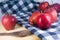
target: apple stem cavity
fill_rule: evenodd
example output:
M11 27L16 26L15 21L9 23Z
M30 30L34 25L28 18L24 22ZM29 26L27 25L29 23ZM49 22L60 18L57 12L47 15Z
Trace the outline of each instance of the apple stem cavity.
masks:
M43 11L41 9L40 13L43 14Z

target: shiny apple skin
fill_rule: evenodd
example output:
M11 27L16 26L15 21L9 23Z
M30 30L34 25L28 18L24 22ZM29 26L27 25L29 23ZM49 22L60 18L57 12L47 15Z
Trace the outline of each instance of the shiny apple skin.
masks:
M48 8L49 8L49 4L46 0L46 2L43 2L39 4L39 9L41 9L43 11Z
M48 8L50 9L46 9L44 12L49 14L51 18L52 21L51 22L53 23L57 21L57 16L58 18L57 14L58 14L56 10L53 8Z
M39 17L40 13L39 11L34 11L30 17L29 16L29 21L31 25L37 24L36 23L36 19L38 15Z
M2 19L2 23L5 29L8 30L13 30L15 28L16 22L16 18L13 16L9 14L7 14L3 16Z
M50 28L51 24L51 18L49 14L43 14L37 17L37 24L40 29L45 30L49 28Z

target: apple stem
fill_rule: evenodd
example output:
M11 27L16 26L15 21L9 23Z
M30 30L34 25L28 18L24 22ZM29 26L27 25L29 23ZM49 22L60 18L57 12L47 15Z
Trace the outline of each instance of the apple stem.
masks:
M8 13L5 13L6 16Z
M41 9L40 13L41 11L41 15L43 13Z
M8 13L4 14L8 16L8 17L12 15L13 14Z

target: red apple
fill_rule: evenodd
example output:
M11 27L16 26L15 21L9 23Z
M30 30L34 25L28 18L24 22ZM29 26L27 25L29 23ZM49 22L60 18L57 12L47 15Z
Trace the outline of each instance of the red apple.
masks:
M9 14L7 14L3 16L2 19L2 23L4 27L6 30L10 30L14 29L14 28L16 24L16 18L13 16Z
M54 22L57 20L57 11L53 8L48 8L50 9L47 9L43 12L49 13L50 17L51 15L51 19L52 21L51 20L52 24Z
M49 28L50 28L51 22L51 18L49 14L45 13L40 15L37 17L37 24L39 28L45 30Z
M60 10L60 4L56 3L51 5L50 4L51 8L54 8L59 14Z
M42 10L44 10L48 8L49 7L49 3L47 2L43 2L39 4L39 8Z
M31 25L36 24L36 19L38 15L39 17L40 13L39 11L34 11L36 12L33 12L29 19L30 24L33 24Z

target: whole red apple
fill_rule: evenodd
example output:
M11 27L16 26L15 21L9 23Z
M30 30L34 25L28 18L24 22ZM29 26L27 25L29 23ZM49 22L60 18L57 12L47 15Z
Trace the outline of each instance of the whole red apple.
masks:
M40 15L37 17L37 24L39 28L45 30L49 28L50 28L51 22L51 18L49 14L45 13Z
M43 12L49 13L49 14L51 17L52 22L51 20L52 24L54 22L56 22L57 18L57 12L54 8L50 8L48 9L47 9Z
M56 3L51 5L50 6L50 7L55 9L59 14L60 10L60 4Z
M46 9L49 7L49 3L47 2L43 2L39 4L39 8L44 11Z
M10 30L14 29L14 28L16 24L16 18L10 14L7 14L3 16L2 19L2 23L4 27L6 30Z
M36 24L36 19L38 15L39 17L40 13L39 11L34 11L30 17L29 20L30 24L33 24L31 25Z

